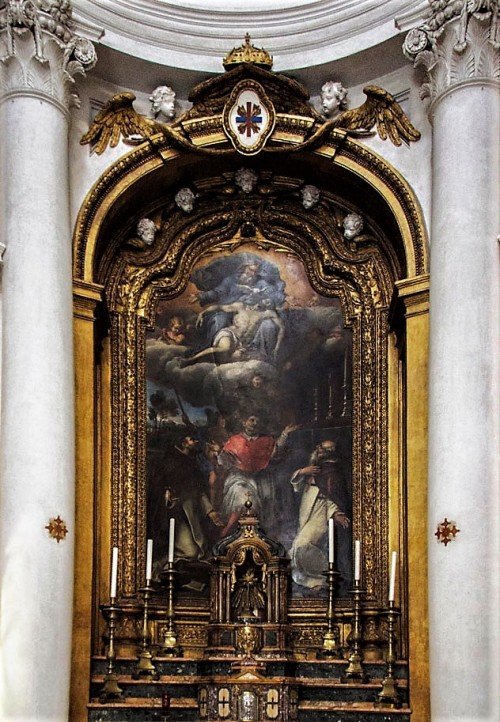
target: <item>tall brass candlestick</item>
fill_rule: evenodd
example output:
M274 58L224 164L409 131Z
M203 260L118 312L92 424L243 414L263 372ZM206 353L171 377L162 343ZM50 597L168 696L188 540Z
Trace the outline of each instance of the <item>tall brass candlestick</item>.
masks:
M159 674L152 661L152 654L150 646L149 621L149 602L152 592L151 579L146 579L145 587L140 590L143 596L143 622L141 650L138 657L138 662L132 676L135 680L144 677L156 680L159 680Z
M335 626L334 601L335 579L338 575L334 570L334 566L333 562L329 562L328 570L323 573L327 577L328 589L327 629L324 635L323 642L322 657L340 658L342 656L339 644L339 636L338 627Z
M387 643L386 672L382 683L382 687L377 697L376 706L386 706L394 708L402 707L398 696L397 685L394 673L396 658L396 643L395 626L397 618L400 614L400 610L395 607L395 602L390 599L388 609L386 612L388 624Z
M162 576L166 576L167 580L167 592L168 596L167 613L167 626L163 634L163 638L162 653L166 656L180 656L181 653L177 644L177 638L175 630L174 621L175 616L173 599L174 583L176 572L174 569L173 561L168 561L166 571Z
M101 608L104 616L108 624L109 639L107 653L107 670L104 679L104 684L100 693L99 697L101 701L115 700L121 698L123 691L118 684L118 675L114 672L115 654L114 643L116 622L118 618L119 609L116 605L115 597L111 597L109 605L105 605Z
M344 675L340 680L344 683L366 683L368 680L368 676L364 670L362 664L362 658L361 643L362 639L361 622L361 601L365 592L360 586L360 580L355 578L353 588L351 592L354 598L353 624L351 634L351 651L348 659L349 663Z

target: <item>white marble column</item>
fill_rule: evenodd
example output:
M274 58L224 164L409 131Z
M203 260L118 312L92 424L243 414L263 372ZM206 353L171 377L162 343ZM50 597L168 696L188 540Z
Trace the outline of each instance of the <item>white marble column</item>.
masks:
M0 239L5 245L2 280L3 303L1 452L0 473L1 511L0 556L1 594L0 649L0 718L5 722L68 721L72 613L74 530L74 383L72 343L72 285L68 174L68 127L72 74L95 60L92 44L71 34L68 14L61 14L59 2L48 3L48 12L39 12L33 24L22 15L24 3L8 2L0 17L0 139L3 210Z
M435 13L426 26L410 33L406 46L427 73L424 94L430 96L429 116L433 127L430 305L429 468L429 570L431 706L433 722L491 722L498 721L499 707L499 535L500 512L498 491L499 355L499 297L500 281L497 237L500 231L500 57L492 14L463 15L446 21ZM440 543L434 533L445 518L454 522L460 531L449 544Z

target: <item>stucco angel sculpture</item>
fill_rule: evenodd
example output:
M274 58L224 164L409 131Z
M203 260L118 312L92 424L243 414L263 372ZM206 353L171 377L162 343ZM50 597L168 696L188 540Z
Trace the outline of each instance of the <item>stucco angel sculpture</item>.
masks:
M149 118L138 113L134 110L133 105L136 96L130 92L119 93L111 98L96 116L90 128L81 139L81 144L90 143L94 151L99 155L103 153L108 146L115 148L122 137L137 141L142 141L158 133L166 134L171 128L160 119L171 120L175 117L175 92L167 86L160 86L153 91L150 99L152 112L156 118Z
M420 140L420 133L414 127L399 104L389 92L377 86L370 85L364 87L363 91L367 98L364 104L356 108L348 110L342 110L342 102L338 102L338 107L334 113L329 109L324 109L325 115L332 118L325 124L330 128L336 128L361 134L369 133L374 127L382 140L390 139L394 145L399 146L404 142L408 144L412 141ZM322 100L324 106L325 100L325 93L323 89ZM342 101L346 100L344 95Z

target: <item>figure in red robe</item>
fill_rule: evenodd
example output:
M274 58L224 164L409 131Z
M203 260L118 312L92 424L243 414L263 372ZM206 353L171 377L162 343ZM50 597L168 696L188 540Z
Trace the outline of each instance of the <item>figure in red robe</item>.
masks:
M222 536L231 533L241 515L245 502L250 494L253 509L265 528L265 514L271 514L274 491L270 476L266 472L271 462L276 459L285 446L289 434L298 427L289 424L277 438L257 433L261 422L256 415L250 415L242 420L242 431L228 439L221 455L221 462L229 471L224 483L221 510L226 523Z

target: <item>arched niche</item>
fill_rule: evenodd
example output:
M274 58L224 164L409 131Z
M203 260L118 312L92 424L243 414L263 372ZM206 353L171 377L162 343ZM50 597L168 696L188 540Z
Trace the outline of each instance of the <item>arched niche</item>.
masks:
M399 549L399 597L402 608L402 655L409 660L416 705L425 708L427 642L420 623L427 618L425 513L427 314L427 249L425 231L417 201L407 183L384 160L338 130L329 142L313 151L267 152L246 160L236 153L184 152L153 140L138 147L108 169L90 191L80 211L75 232L74 262L77 411L77 564L75 630L75 701L84 687L90 657L99 651L102 630L98 609L108 593L110 548L116 544L120 549L119 585L123 606L131 610L123 637L135 638L134 611L144 568L147 521L146 344L159 304L185 295L194 270L202 260L247 252L276 257L288 255L300 264L316 298L338 299L343 327L352 340L350 366L352 392L351 441L352 536L363 541L363 579L372 616L367 619L367 634L372 636L374 655L381 636L379 614L387 598L389 550ZM312 649L320 637L324 599L293 601L290 615L296 613L294 637L298 649ZM204 645L204 601L185 602L185 645L194 655ZM142 217L154 218L158 232L151 246L137 244L136 224ZM235 185L234 174L242 166L253 168L259 180L248 195ZM363 232L352 240L344 237L342 222L348 213L359 213L364 221ZM185 214L175 203L175 192L188 185L196 195L193 211ZM320 201L313 209L304 208L299 191L307 183L320 188ZM339 613L349 614L349 600L339 603Z

